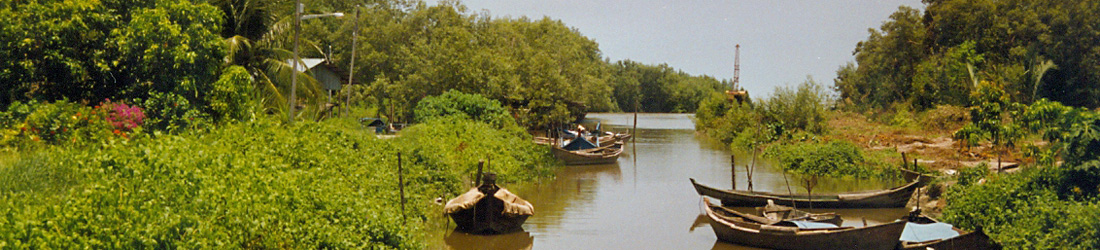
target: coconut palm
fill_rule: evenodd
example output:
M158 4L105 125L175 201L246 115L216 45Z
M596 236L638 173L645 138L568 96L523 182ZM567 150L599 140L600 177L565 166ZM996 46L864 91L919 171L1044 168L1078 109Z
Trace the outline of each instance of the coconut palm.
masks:
M266 113L279 113L286 112L287 100L285 93L289 93L292 74L295 74L289 61L294 57L292 52L286 49L292 41L293 18L288 7L282 9L278 6L292 6L291 1L281 0L216 0L211 2L223 10L226 14L225 26L222 34L229 49L225 60L228 65L239 65L248 69L254 80L255 99L261 100L262 107ZM302 103L306 110L315 109L313 104L323 92L321 84L307 74L297 72L300 83L298 87L298 103ZM303 39L306 48L312 48L320 52L320 47L307 39ZM316 112L299 112L298 114L311 114Z

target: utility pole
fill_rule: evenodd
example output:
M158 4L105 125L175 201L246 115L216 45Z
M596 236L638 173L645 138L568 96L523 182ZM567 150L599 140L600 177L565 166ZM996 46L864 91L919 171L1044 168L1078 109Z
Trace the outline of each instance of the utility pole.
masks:
M289 104L288 111L288 124L293 124L296 94L297 77L298 73L298 67L300 59L298 57L299 41L300 17L302 9L301 0L296 0L295 4L294 24L294 37L293 48L294 60L292 63L292 81L288 103Z
M355 56L357 48L357 33L359 29L358 23L360 10L361 6L356 6L356 11L354 23L353 34L353 41L351 50L351 59L349 69L348 84L345 89L346 93L346 101L344 107L344 115L346 118L350 111L350 106L351 87L353 83L354 72Z

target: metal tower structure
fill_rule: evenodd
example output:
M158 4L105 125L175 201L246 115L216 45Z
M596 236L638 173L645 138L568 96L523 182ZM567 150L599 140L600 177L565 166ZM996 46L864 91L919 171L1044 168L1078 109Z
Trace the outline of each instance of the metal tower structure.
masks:
M735 61L734 70L733 81L731 85L731 90L736 91L738 90L739 78L740 67L739 66L739 49L740 45L738 43L735 47Z

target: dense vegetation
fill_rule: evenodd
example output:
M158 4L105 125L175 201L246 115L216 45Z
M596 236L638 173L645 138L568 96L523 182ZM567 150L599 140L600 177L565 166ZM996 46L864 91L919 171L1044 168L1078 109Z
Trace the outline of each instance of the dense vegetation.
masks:
M527 128L567 123L589 111L617 111L626 106L654 112L693 112L699 99L723 85L714 78L690 76L664 65L652 66L626 61L614 64L603 58L596 43L561 22L549 19L498 19L471 13L454 1L431 6L419 1L306 1L305 14L360 11L358 18L312 19L302 22L302 57L325 57L334 65L350 65L355 50L354 79L357 84L340 91L335 100L351 100L347 119L327 115L325 94L317 80L290 69L293 4L289 1L47 0L0 3L0 83L0 193L0 248L423 248L416 232L436 209L434 199L454 196L467 188L479 160L485 159L502 182L519 182L550 175L558 164L545 149L531 144ZM394 139L379 140L353 118L373 116L414 123ZM302 111L285 124L290 78L300 77L297 99ZM398 153L404 170L407 211L401 211L397 180ZM351 34L359 35L353 48Z
M946 197L948 204L944 212L945 219L966 228L981 228L998 242L1009 248L1031 249L1052 248L1100 248L1100 225L1094 216L1100 213L1100 153L1100 116L1093 112L1078 108L1065 107L1055 102L1041 100L1027 107L1027 112L1019 117L1029 130L1041 134L1052 144L1047 147L1035 147L1036 164L1030 168L1025 168L1022 173L1007 175L991 175L983 165L957 177L959 184L951 187ZM1054 158L1065 160L1063 164L1055 164Z
M832 89L839 92L839 100L827 99L804 86L796 92L787 90L760 102L735 103L717 94L700 103L697 126L709 135L743 150L764 147L789 171L817 175L865 175L854 159L861 159L860 150L820 138L833 136L816 117L842 116L847 113L867 114L866 119L905 129L918 129L935 133L949 129L961 152L985 146L998 163L1004 155L1013 154L1024 163L1020 174L996 174L988 164L965 168L942 183L956 183L946 189L943 219L966 229L982 229L1004 247L1015 249L1072 248L1100 248L1100 225L1094 217L1100 213L1100 156L1100 123L1092 108L1100 107L1099 76L1100 20L1094 13L1100 12L1100 4L1094 1L975 1L925 0L925 12L902 6L878 29L871 29L869 37L855 46L856 62L840 68ZM816 108L824 106L837 107L837 112Z
M257 122L225 124L215 130L190 132L176 136L139 137L128 139L116 135L95 146L51 148L10 159L0 171L0 225L0 244L20 248L129 248L152 247L211 248L229 247L266 248L380 247L387 248L417 248L415 229L430 215L434 197L452 197L461 192L478 159L492 159L492 169L510 182L546 175L552 164L546 151L528 143L531 139L520 131L495 130L488 124L463 119L413 126L398 139L380 140L351 120L333 120L323 123L304 122L288 127L262 118ZM402 153L408 202L408 221L403 223L397 188L397 153Z
M696 115L697 120L696 125L697 129L706 131L708 135L727 143L733 143L732 148L747 150L759 145L779 141L796 140L800 141L817 134L826 132L825 116L828 97L823 86L810 78L793 89L785 86L777 87L773 95L761 101L748 100L743 102L733 101L723 94L715 93L700 102Z
M1044 98L1074 106L1100 107L1100 52L1100 41L1097 34L1100 28L1100 3L1085 0L998 1L927 0L924 12L908 7L901 7L878 30L872 29L869 37L855 48L856 63L840 67L835 84L843 102L858 108L888 108L896 104L908 105L919 111L941 105L972 105L969 94L976 87L978 80L987 80L1002 86L1014 102L1029 103Z
M969 106L969 123L953 134L962 146L976 146L986 141L998 160L1011 149L1023 147L1022 155L1031 163L1020 174L1002 175L968 169L958 176L958 184L948 189L944 219L966 228L982 228L998 242L1009 248L1098 248L1100 244L1096 239L1099 226L1094 217L1098 212L1100 168L1096 167L1098 144L1096 114L1085 109L1066 107L1061 104L1089 108L1100 107L1100 67L1100 38L1098 34L1100 5L1094 1L968 1L938 0L926 1L925 12L903 7L855 48L856 63L839 68L834 88L840 92L840 106L850 110L869 111L886 109L922 111L946 105ZM1024 139L1031 135L1045 140L1048 145L1034 145Z

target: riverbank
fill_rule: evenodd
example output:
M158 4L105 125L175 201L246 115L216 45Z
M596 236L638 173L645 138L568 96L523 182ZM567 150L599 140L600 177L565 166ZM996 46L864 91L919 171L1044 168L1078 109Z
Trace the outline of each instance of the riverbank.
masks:
M263 118L257 121L225 124L211 129L175 135L142 136L128 140L115 140L91 147L50 147L13 153L0 167L0 211L9 216L0 217L0 235L0 246L23 248L135 248L139 247L232 248L424 248L423 237L418 231L430 216L436 214L435 199L459 195L480 159L491 159L493 172L501 173L504 182L519 182L550 175L557 167L547 151L530 144L531 137L515 129L499 129L484 123L461 119L425 123L408 128L397 138L382 140L352 119L332 119L321 122L299 122L292 125L281 124L274 118ZM405 197L401 197L399 182L403 178Z

